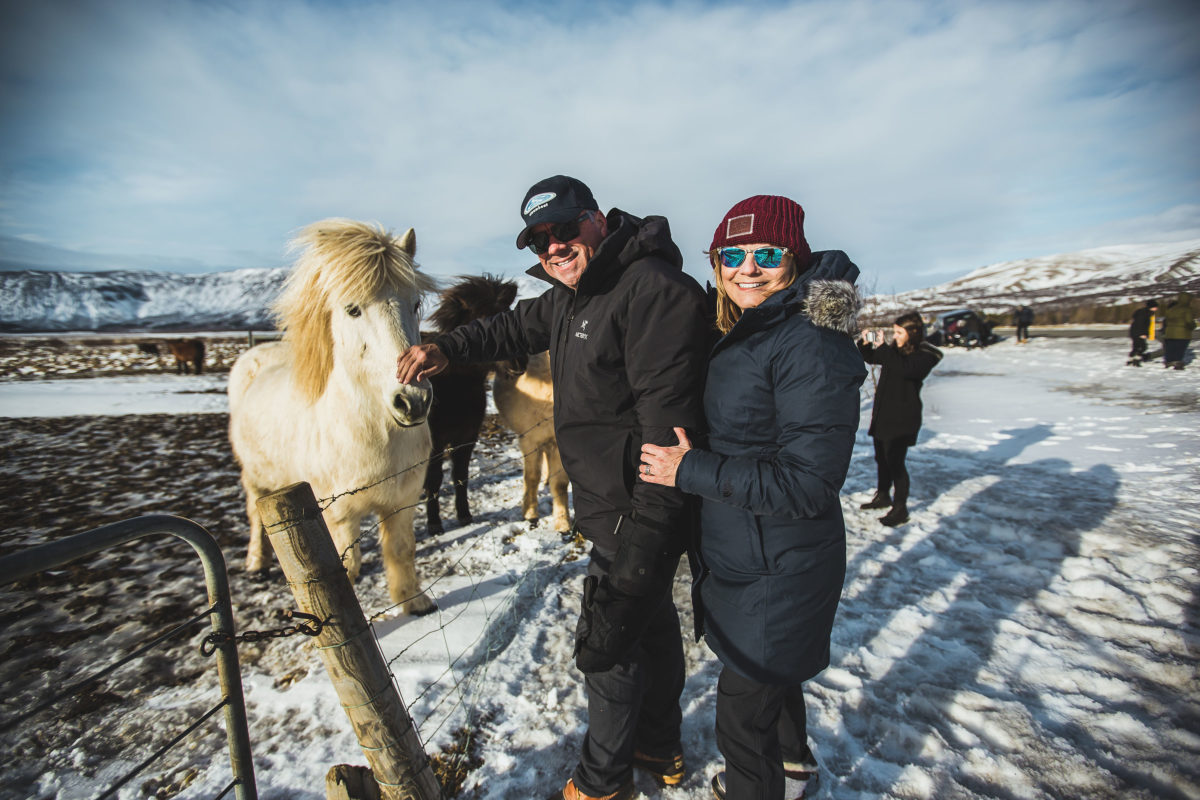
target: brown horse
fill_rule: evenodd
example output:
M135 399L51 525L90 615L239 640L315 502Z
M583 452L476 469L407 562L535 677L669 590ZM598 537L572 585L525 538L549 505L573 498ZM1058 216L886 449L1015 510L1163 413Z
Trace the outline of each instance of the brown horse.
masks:
M453 364L441 373L430 378L433 389L433 402L429 417L432 447L424 484L427 513L427 531L434 535L444 532L438 496L443 480L443 461L448 450L450 455L457 521L462 524L473 522L468 499L468 467L486 411L486 379L493 366L489 364ZM517 285L490 275L462 277L459 282L444 291L440 303L429 319L439 333L445 333L463 324L507 310L516 297ZM422 333L422 341L428 341L434 334Z
M552 520L555 530L565 534L570 530L567 499L568 479L561 461L553 427L553 390L548 352L543 352L527 358L505 362L497 370L493 385L493 400L502 419L509 428L518 434L520 449L523 455L524 491L522 506L523 517L533 525L538 521L538 491L543 478L549 487L552 504Z
M177 374L185 374L189 372L189 364L194 365L195 374L202 374L205 352L205 345L201 340L197 339L189 340L168 340L166 344L175 360Z

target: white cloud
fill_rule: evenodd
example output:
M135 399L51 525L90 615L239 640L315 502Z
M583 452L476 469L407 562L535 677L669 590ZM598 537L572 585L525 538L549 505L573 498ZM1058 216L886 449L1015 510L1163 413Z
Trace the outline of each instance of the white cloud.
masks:
M602 205L668 216L693 274L704 275L703 249L723 211L749 193L785 193L805 205L812 246L844 249L881 282L911 289L921 270L964 272L989 261L1042 254L1022 247L1070 250L1085 230L1149 230L1140 218L1158 217L1163 236L1174 236L1164 209L1200 204L1200 159L1190 147L1200 135L1194 9L1166 4L819 2L775 4L637 4L618 9L579 4L546 15L537 9L489 4L241 5L112 3L85 7L31 3L5 35L0 110L7 122L0 136L0 227L85 251L184 254L215 266L275 265L288 235L314 219L332 215L375 219L398 229L416 226L424 264L434 272L515 271L530 260L512 248L519 199L532 181L561 170L589 181Z

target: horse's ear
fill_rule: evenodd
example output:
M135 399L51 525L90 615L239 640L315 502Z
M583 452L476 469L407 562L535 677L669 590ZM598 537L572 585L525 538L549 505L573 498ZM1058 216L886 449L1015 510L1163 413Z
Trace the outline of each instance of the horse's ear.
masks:
M410 257L415 255L416 246L415 233L414 228L409 228L399 240L399 245Z

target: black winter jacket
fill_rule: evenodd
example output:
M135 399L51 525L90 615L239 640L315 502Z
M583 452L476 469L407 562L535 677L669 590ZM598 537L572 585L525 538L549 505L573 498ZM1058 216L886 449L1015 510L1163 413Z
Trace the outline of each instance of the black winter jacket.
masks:
M793 685L813 676L829 664L831 630L846 571L845 530L839 496L849 465L859 419L859 391L866 371L851 339L858 299L850 283L859 272L842 251L814 252L814 265L797 283L743 313L734 328L713 347L703 398L710 434L709 449L692 449L684 455L675 477L681 489L701 497L700 555L706 572L697 586L707 641L723 663L741 675L763 683Z
M527 272L553 284L541 297L520 301L511 311L473 322L434 339L450 361L492 361L549 350L554 388L554 424L561 456L572 487L576 527L610 559L618 543L613 531L621 514L657 528L677 532L681 550L693 524L690 504L680 490L636 480L642 442L669 445L677 443L672 426L703 432L701 396L709 336L703 291L682 269L682 256L671 238L667 219L653 216L641 219L614 208L607 216L610 232L597 249L573 292L536 265Z
M910 354L902 354L894 344L886 344L879 347L860 342L859 347L865 362L882 365L876 388L869 435L884 440L900 440L910 446L914 446L921 425L923 408L920 393L923 381L942 358L942 352L926 342L921 342Z
M1129 333L1130 338L1137 338L1148 336L1150 331L1150 321L1155 311L1147 307L1142 307L1133 312Z

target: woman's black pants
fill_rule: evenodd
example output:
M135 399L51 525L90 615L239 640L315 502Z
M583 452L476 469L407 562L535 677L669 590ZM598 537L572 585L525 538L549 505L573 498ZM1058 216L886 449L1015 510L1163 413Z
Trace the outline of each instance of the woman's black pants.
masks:
M725 778L726 796L732 800L783 800L785 786L783 761L802 763L812 759L807 743L805 705L801 684L787 686L758 683L723 666L718 682L716 710L716 738L718 747L725 759Z
M881 495L887 495L895 485L892 506L907 510L907 500L909 493L909 476L905 464L906 454L909 446L906 439L883 439L873 438L877 471L877 492Z

